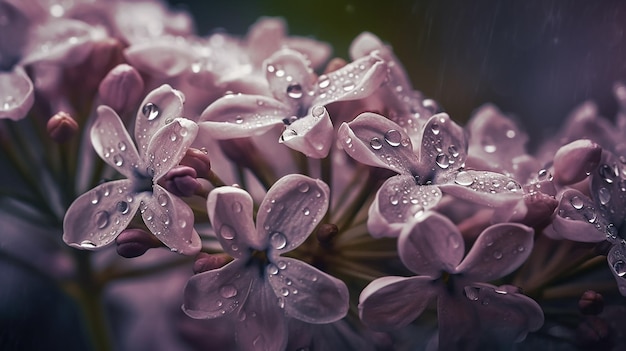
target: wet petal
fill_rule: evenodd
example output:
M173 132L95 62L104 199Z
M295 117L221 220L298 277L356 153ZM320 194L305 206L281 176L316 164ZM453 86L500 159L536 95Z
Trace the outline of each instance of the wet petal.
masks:
M178 91L165 84L150 92L141 103L140 108L136 115L135 128L135 138L138 150L141 155L145 155L149 143L158 130L182 115L184 96Z
M134 44L124 50L124 56L128 62L130 64L140 71L158 78L165 78L174 77L179 75L189 68L194 60L190 45L167 40L166 38L160 38L159 41L150 41L143 43Z
M198 131L198 127L196 123L190 120L183 118L177 118L159 130L151 137L150 142L146 149L144 162L148 170L149 175L152 175L155 180L159 179L178 164L195 139Z
M63 225L64 229L63 240L70 246L83 249L93 250L112 243L119 234L129 224L140 205L143 195L132 193L133 185L131 180L124 179L105 183L94 188L77 198L71 205L66 213Z
M431 117L423 127L422 142L419 150L420 174L423 177L431 177L435 174L448 174L464 166L467 153L467 141L463 129L453 121L444 112Z
M398 236L407 223L420 217L428 210L432 208L438 204L442 196L441 192L437 186L422 186L416 185L415 180L411 175L399 175L390 178L383 184L377 193L375 199L370 208L367 225L371 235L375 237L381 237L385 236L394 237Z
M92 27L79 20L57 19L36 27L33 33L33 37L30 41L29 46L26 50L26 54L21 63L25 65L43 61L70 66L77 64L83 61L92 50L94 43L92 36Z
M418 317L437 294L438 290L430 277L389 277L377 278L362 290L359 300L359 316L365 325L375 330L392 330L406 326Z
M440 276L442 271L448 272L452 273L463 257L464 253L464 245L463 238L457 227L447 218L435 212L429 212L419 219L411 226L407 226L402 232L398 240L398 252L401 259L405 266L417 274L430 276L435 278Z
M264 62L266 77L269 83L270 89L274 97L278 100L291 107L291 111L299 111L310 106L310 102L314 93L314 76L312 71L303 55L296 51L288 49L282 49L273 55Z
M134 144L121 120L115 111L108 106L102 105L97 108L98 116L91 129L91 139L94 149L102 159L128 178L134 178L138 169L145 165L140 159Z
M521 200L524 194L521 185L511 178L501 174L485 171L464 170L454 173L447 173L436 179L436 183L444 193L478 204L495 207L509 204Z
M6 118L14 120L22 119L28 113L34 102L34 92L33 83L26 73L20 66L16 66L12 71L5 72L0 70L0 89L3 93L0 97L0 119Z
M532 228L520 224L512 223L503 223L490 226L481 233L464 260L456 268L457 274L462 274L465 279L479 281L489 281L500 278L510 273L516 269L527 259L531 252L533 247L533 236L534 232Z
M328 155L334 139L334 132L332 123L329 115L326 109L321 106L314 106L309 115L299 119L287 126L281 136L279 141L293 149L301 152L307 156L313 158L324 158Z
M228 95L217 100L207 107L202 113L199 120L199 124L203 137L208 137L216 139L226 139L246 137L263 134L278 125L283 124L283 120L291 115L291 111L288 106L275 99L259 95L237 95Z
M589 139L597 143L607 149L611 149L614 144L615 139L615 128L609 120L600 116L597 107L593 102L587 101L578 106L570 115L566 121L562 136L563 144L580 139Z
M552 226L556 234L561 238L581 242L599 242L606 239L609 231L614 227L605 216L604 212L600 210L592 200L578 191L573 189L567 189L561 194L558 206L554 213L552 222Z
M241 308L246 302L249 296L253 283L257 276L257 271L253 269L249 269L245 267L245 261L241 260L236 260L221 268L200 273L193 276L189 279L184 289L183 302L183 311L189 316L196 319L207 319L218 318L233 313L238 313Z
M156 237L174 252L187 255L193 255L198 253L201 247L200 238L193 228L194 220L193 211L184 201L168 192L156 183L153 187L153 193L145 198L141 207L142 216L147 227Z
M324 105L337 101L347 101L360 99L369 96L378 89L387 77L388 72L387 67L382 59L375 52L365 57L358 59L335 71L319 76L317 83L315 98L312 105Z
M623 157L619 159L609 152L603 150L602 159L598 167L591 173L591 197L594 201L598 209L605 214L608 221L619 227L626 216L626 162L622 162ZM615 235L610 235L608 240L616 240L610 237Z
M380 115L372 113L362 113L351 122L342 124L338 131L338 137L344 149L351 157L360 162L371 166L389 169L402 174L417 174L418 160L413 151L412 145L408 136L400 126Z
M322 42L312 38L295 36L291 36L284 39L283 45L291 49L298 51L304 55L310 63L310 66L315 69L321 68L323 64L327 62L332 52L332 47L328 43Z
M623 243L618 243L611 248L607 256L607 260L611 271L614 276L619 289L621 295L626 296L626 245Z
M239 188L227 186L217 188L210 192L207 201L207 213L219 240L222 246L227 253L234 257L239 258L248 257L250 248L261 250L265 248L267 241L267 236L257 236L252 218L253 212L253 201L250 195L245 191Z
M329 199L329 188L324 182L297 174L292 174L279 179L269 190L259 208L257 216L257 228L258 236L268 238L271 249L270 256L275 256L294 249L304 242L326 213Z
M280 49L282 41L286 37L287 27L284 19L277 17L262 17L249 28L246 38L246 42L250 58L253 64L258 67L262 67L263 61Z
M279 306L283 306L287 315L305 322L318 324L334 322L346 316L349 305L349 294L346 285L341 281L299 260L283 257L277 257L272 263L279 271L270 265L267 270L268 280L278 298Z
M585 179L592 171L596 169L601 159L602 150L600 146L590 140L584 139L580 139L563 146L555 154L553 163L554 169L554 179L561 184L567 185L576 183Z

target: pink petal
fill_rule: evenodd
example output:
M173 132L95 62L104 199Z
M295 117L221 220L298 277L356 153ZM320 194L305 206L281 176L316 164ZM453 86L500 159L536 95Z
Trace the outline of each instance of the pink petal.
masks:
M430 302L438 294L438 287L433 283L432 278L422 276L405 278L388 276L376 279L362 290L359 300L359 316L362 322L371 329L383 331L397 329L407 325L420 316Z
M620 295L626 296L626 245L623 243L618 243L611 248L607 256L607 260L611 271L615 279L619 289Z
M330 44L316 40L312 38L295 36L284 38L283 44L284 46L302 53L310 63L310 66L315 69L321 68L328 60L332 52L332 48Z
M135 126L135 138L140 155L145 155L149 143L157 131L176 118L182 117L183 105L184 98L182 93L165 84L150 92L143 101L139 110L136 115Z
M312 71L303 55L296 51L288 49L282 49L267 59L264 63L266 77L269 83L270 89L274 97L278 100L291 107L291 111L298 116L302 116L298 112L310 105L315 88L314 85L314 76Z
M82 21L65 19L57 19L35 27L30 40L29 46L26 50L26 54L20 64L27 65L38 62L48 62L68 66L72 66L81 62L91 53L94 43L94 38L92 38L92 28Z
M349 293L345 283L299 260L283 257L277 257L270 265L267 271L268 280L278 298L279 306L283 306L287 315L305 322L318 324L334 322L346 316L349 305Z
M124 175L129 178L135 178L138 168L144 167L144 163L140 159L135 146L117 113L108 106L102 105L97 108L98 116L91 129L91 140L95 150L101 158L111 166Z
M279 179L269 190L259 208L257 216L257 236L268 238L271 249L269 255L275 257L282 253L290 251L294 249L304 242L326 213L328 208L329 194L329 187L322 181L297 174L292 174Z
M485 171L464 170L454 173L446 173L438 177L435 182L444 193L478 204L494 207L508 205L521 200L524 194L521 185L511 178L501 174Z
M218 139L226 139L246 137L263 134L278 125L284 124L282 120L290 116L290 110L288 106L275 99L259 95L238 95L227 95L217 100L208 106L202 113L199 120L199 124L203 137Z
M443 271L452 273L463 257L464 253L464 245L463 238L457 227L447 218L435 212L428 212L411 226L407 226L402 232L398 240L398 253L404 265L412 271L420 275L426 275L434 277L439 277Z
M445 113L441 113L431 117L423 127L422 142L419 150L420 174L423 177L431 177L436 174L443 174L450 173L460 168L464 165L467 154L467 143L463 128L458 125Z
M527 259L531 252L533 247L533 238L534 230L521 224L511 223L504 223L490 226L481 233L464 260L458 266L455 270L457 274L462 274L465 279L477 281L485 282L497 279L507 275L519 267Z
M280 142L297 151L301 152L307 156L313 158L324 158L328 155L334 139L334 132L332 123L327 111L323 106L314 106L309 115L299 119L287 126L280 138Z
M210 192L207 201L207 212L210 220L220 242L225 251L230 255L237 258L249 257L249 248L254 248L260 250L265 248L267 241L267 236L257 236L252 218L253 214L253 201L251 197L248 193L241 189L234 187L227 186L217 188Z
M144 155L146 166L150 169L149 173L153 175L153 179L157 180L164 176L171 169L178 165L195 139L198 131L198 127L196 123L190 120L183 118L176 118L170 123L158 130L151 138Z
M286 37L287 27L284 19L277 17L262 17L249 28L246 38L246 42L250 58L253 64L258 67L261 67L264 60L265 60L281 48L281 44L284 38Z
M602 155L602 159L598 167L591 173L591 197L594 201L597 209L604 213L606 218L609 222L619 226L621 222L626 216L626 176L624 173L626 170L623 163L614 155L607 151L603 151ZM610 240L615 240L615 233L607 233Z
M351 157L360 162L371 166L389 169L402 174L413 175L417 174L418 160L413 151L412 145L408 136L400 126L380 115L366 112L361 114L352 121L341 125L338 131L338 137L344 149Z
M124 50L124 56L130 65L134 66L138 70L148 74L157 78L168 78L177 76L188 70L194 61L190 44L182 44L173 40L169 40L162 38L157 41L155 40L134 44Z
M567 189L561 194L558 206L554 213L552 221L552 226L556 235L560 238L581 242L599 242L605 240L607 236L607 230L611 225L604 212L599 210L593 201L578 191L573 189Z
M566 185L577 183L585 179L591 171L596 169L601 159L602 150L598 144L586 139L580 139L561 147L556 153L553 161L555 182Z
M367 223L370 234L375 237L397 237L408 222L415 220L421 216L428 210L432 208L438 204L442 196L441 192L437 186L426 185L420 186L415 184L415 179L409 175L398 175L390 178L384 183L378 191L375 199L370 208Z
M324 105L337 101L345 101L361 99L369 96L378 89L387 77L387 66L375 52L365 57L358 59L335 71L319 76L317 83L315 97L312 105Z
M34 102L34 92L33 83L21 66L15 66L12 71L6 72L0 71L0 89L3 93L0 97L0 119L6 118L14 120L19 120L26 116Z
M257 279L257 271L253 269L247 269L245 260L236 260L221 268L200 273L193 276L189 279L184 289L183 302L182 310L189 316L196 319L206 319L219 318L234 312L238 313L249 297L255 279Z
M200 238L193 227L194 221L194 215L192 210L184 201L168 192L159 185L155 184L151 195L144 200L141 209L142 216L147 227L156 237L174 252L187 255L195 255L200 251L201 247Z
M63 240L70 246L83 249L93 250L112 243L121 231L125 229L133 218L143 198L142 194L133 193L133 184L131 180L123 179L102 184L83 194L74 201L66 212L63 224L64 229Z

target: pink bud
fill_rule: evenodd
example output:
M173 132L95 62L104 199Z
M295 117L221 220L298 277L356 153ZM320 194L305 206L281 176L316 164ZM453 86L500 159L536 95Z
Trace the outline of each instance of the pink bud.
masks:
M202 178L206 177L210 174L211 168L211 164L210 159L206 153L206 152L193 148L189 148L180 163L181 166L187 166L193 168L196 172L198 176Z
M101 82L98 91L103 103L111 107L119 113L122 113L131 109L138 103L143 93L144 85L143 79L136 69L127 64L119 64L109 72Z
M77 132L79 128L78 124L68 113L61 111L56 114L48 120L47 125L47 132L51 139L58 143L64 143L70 140Z
M166 173L160 182L168 191L177 196L184 197L192 196L202 185L197 180L197 174L194 168L186 166L177 166Z
M196 258L193 268L194 273L196 274L207 271L220 268L222 267L232 260L232 258L226 254L210 254L201 252Z
M597 292L592 290L587 290L589 291L584 292L581 297L578 303L579 309L583 314L588 315L597 315L601 313L603 309L604 305L603 296Z
M134 258L142 255L149 249L158 247L162 245L160 241L152 234L144 230L134 228L122 231L116 239L117 253L121 256L127 258Z

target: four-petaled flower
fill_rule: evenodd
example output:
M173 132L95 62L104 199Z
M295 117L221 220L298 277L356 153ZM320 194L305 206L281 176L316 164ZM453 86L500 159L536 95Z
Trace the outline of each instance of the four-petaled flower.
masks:
M334 322L344 317L348 309L348 290L343 282L299 260L280 255L293 250L305 241L327 211L329 198L329 187L321 181L295 174L283 177L272 186L258 209L256 228L253 222L253 200L247 192L235 187L220 187L210 193L207 202L208 213L224 251L236 259L222 268L201 273L192 277L185 288L183 309L192 318L216 318L226 315L234 317L238 323L237 332L238 343L242 349L267 350L281 350L287 345L287 317L314 324Z
M406 222L423 215L425 211L437 205L442 197L442 191L452 195L475 203L493 206L512 204L524 195L521 186L514 180L501 174L487 171L465 170L464 165L467 154L467 143L463 129L455 123L444 112L433 116L423 125L421 146L414 151L410 138L400 126L385 117L372 113L363 113L351 122L342 124L338 132L338 137L346 152L356 160L367 165L389 169L399 174L388 179L380 188L370 209L368 220L368 229L373 236L397 236L404 226Z
M135 126L136 147L118 115L109 106L99 106L98 116L91 129L91 139L95 150L102 159L112 167L128 178L104 183L83 194L74 201L65 215L63 240L70 246L86 249L96 249L111 243L128 225L139 209L147 227L156 237L173 251L190 255L198 252L201 246L200 239L193 226L194 220L193 212L183 200L171 194L156 182L178 164L195 138L198 128L194 122L180 117L183 99L178 92L166 84L150 93L145 99L140 110L137 114Z
M497 345L523 340L528 332L536 330L543 324L543 312L535 301L508 288L499 288L482 282L498 279L517 269L529 257L533 244L533 229L520 224L507 223L490 226L482 232L464 260L465 248L463 238L456 226L444 216L430 212L411 226L407 226L398 239L398 252L404 265L419 276L409 277L399 277L391 276L379 278L371 282L361 293L359 309L361 319L369 327L376 330L390 330L405 326L422 314L432 300L437 299L440 350L474 349L487 339Z

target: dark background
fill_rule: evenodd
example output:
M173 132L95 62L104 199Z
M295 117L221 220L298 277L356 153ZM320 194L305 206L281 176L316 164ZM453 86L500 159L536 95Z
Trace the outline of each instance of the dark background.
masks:
M603 115L613 118L617 107L612 95L612 85L617 80L626 80L626 1L555 1L551 0L509 1L488 0L480 1L394 0L367 1L317 0L213 1L169 0L174 6L186 8L195 16L199 34L204 35L219 27L232 34L245 34L249 26L261 16L281 16L287 20L290 34L314 36L333 45L335 56L347 58L347 50L352 39L362 31L371 31L390 44L408 71L415 88L440 102L444 109L457 121L465 121L474 109L486 102L494 102L505 112L515 115L535 139L551 135L573 107L587 99L592 99L599 104Z

